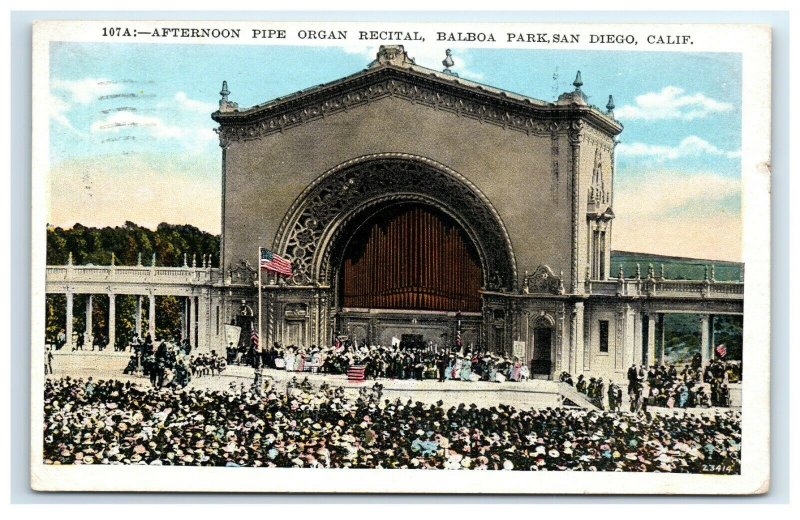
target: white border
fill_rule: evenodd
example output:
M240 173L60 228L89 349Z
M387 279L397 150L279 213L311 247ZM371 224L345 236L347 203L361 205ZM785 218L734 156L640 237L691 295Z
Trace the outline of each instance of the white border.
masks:
M42 463L43 376L44 288L46 239L44 231L32 235L31 404L31 485L35 490L152 491L465 493L509 493L742 494L767 492L769 479L769 409L770 223L769 219L770 95L770 28L752 25L556 24L404 23L286 22L227 22L181 21L182 27L240 27L245 34L249 28L284 27L290 35L293 28L415 30L473 31L518 32L591 32L635 34L640 41L653 32L692 34L695 44L677 49L673 46L654 48L613 45L566 45L443 43L436 45L504 48L637 51L734 52L742 53L743 78L742 133L742 179L743 259L746 265L745 306L746 383L743 392L743 417L742 474L738 476L663 474L567 472L459 472L412 470L335 470L121 466L47 466ZM49 93L49 41L97 41L98 28L106 25L140 27L163 26L166 22L92 22L40 22L34 25L33 52L33 115L32 230L43 230L47 219L46 200L49 153L49 126L47 104ZM337 42L289 39L277 41L251 40L200 42L193 43L272 45L341 45ZM135 38L131 42L188 43L185 39Z

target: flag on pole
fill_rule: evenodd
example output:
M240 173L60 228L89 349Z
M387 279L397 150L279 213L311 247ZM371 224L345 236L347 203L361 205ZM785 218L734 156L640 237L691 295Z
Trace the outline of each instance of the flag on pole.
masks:
M462 315L460 310L456 313L457 325L456 336L455 341L457 348L461 349L463 345L461 333L461 321Z
M727 350L725 344L721 344L717 346L715 350L718 355L720 358L724 358L727 354Z
M291 262L267 249L261 248L260 251L260 269L265 270L272 271L284 276L289 277L293 275Z

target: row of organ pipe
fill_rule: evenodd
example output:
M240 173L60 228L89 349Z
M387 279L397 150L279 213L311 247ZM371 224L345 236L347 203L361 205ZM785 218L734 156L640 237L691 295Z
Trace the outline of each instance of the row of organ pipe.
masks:
M345 253L340 279L342 307L452 311L480 311L480 300L478 290L481 284L481 272L477 256L464 233L445 215L433 212L424 206L413 205L390 208L369 220L355 236Z

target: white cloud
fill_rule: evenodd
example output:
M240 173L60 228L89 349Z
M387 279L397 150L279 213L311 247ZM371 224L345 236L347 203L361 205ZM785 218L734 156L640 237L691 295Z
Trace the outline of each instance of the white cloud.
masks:
M417 65L439 71L444 69L442 62L446 56L445 51L451 46L446 42L426 43L417 47L412 43L402 45L410 57L414 59ZM464 59L458 48L452 48L452 55L455 65L450 69L466 79L480 81L484 78L483 74L470 69L468 61ZM375 59L380 45L374 45L350 43L341 47L346 53L361 55L365 61L365 67Z
M50 119L65 128L79 135L84 135L76 128L75 128L69 119L66 114L72 106L59 97L51 94L49 97L49 101L48 106Z
M701 93L686 94L684 89L674 86L666 86L659 92L650 92L636 97L634 105L625 105L615 110L615 115L619 120L631 119L650 120L673 119L688 121L706 117L710 115L729 111L733 108L732 104L713 99Z
M733 151L729 151L723 150L703 139L695 135L690 135L682 140L677 146L656 145L637 142L631 143L621 143L617 146L616 151L620 156L639 157L650 157L659 161L679 159L685 157L694 157L705 155L724 157L733 159L741 156L741 151L737 150Z
M92 133L100 134L109 132L116 134L123 130L140 129L156 139L170 139L177 140L181 146L188 149L197 150L204 149L211 141L216 141L217 137L211 128L189 124L185 126L180 126L167 123L160 117L144 115L124 110L108 114L105 118L94 121L89 128Z
M614 222L612 246L616 249L671 255L737 261L741 261L742 245L742 229L741 212L737 209L730 209L730 200L741 196L741 185L738 179L733 179L710 173L681 173L661 171L620 181L617 186L614 198L614 209L617 216Z
M90 103L98 99L99 97L120 92L123 89L121 84L106 79L90 78L85 78L77 80L63 80L55 79L51 81L51 91L64 91L69 94L70 99L73 103L86 104Z
M108 114L104 119L96 120L91 124L90 129L92 133L111 132L116 133L123 129L128 129L132 127L140 127L145 129L153 136L159 138L180 138L186 136L186 130L182 128L165 123L161 118L153 116L147 116L124 110Z
M186 110L197 112L207 115L215 111L218 107L214 104L192 99L188 97L186 93L180 91L175 94L174 99L180 107Z

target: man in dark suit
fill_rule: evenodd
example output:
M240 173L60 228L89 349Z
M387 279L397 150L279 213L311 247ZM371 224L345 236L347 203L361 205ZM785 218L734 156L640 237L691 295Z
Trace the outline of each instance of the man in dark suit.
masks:
M442 351L436 351L436 371L439 376L439 382L444 381L444 374L447 369L447 358Z

